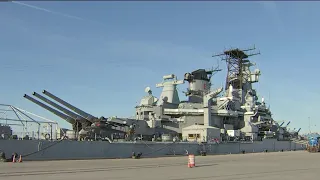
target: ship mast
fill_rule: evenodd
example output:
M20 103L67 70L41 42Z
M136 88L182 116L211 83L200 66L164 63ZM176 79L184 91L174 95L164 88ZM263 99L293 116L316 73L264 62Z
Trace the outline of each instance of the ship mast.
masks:
M251 48L242 50L237 48L236 49L232 48L223 52L223 53L218 54L211 56L214 57L221 57L221 60L226 61L227 65L227 75L226 79L225 90L227 90L231 84L235 89L243 89L243 80L247 78L251 74L245 74L245 71L243 71L243 66L245 63L249 63L251 62L247 59L248 57L260 54L260 52L247 54L244 52L249 52L256 49L255 47Z

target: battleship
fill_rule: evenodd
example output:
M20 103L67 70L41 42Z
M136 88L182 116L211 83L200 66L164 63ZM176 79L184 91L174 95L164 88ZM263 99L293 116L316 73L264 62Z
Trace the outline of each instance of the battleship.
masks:
M82 159L99 158L126 158L131 157L132 153L138 153L144 157L155 157L173 155L182 155L190 153L203 155L210 154L222 154L298 150L305 149L305 144L297 140L300 130L292 132L287 130L288 123L284 126L284 122L280 123L273 119L271 111L263 98L259 101L258 94L253 85L258 82L261 74L259 69L251 70L254 65L248 58L261 53L251 53L255 48L242 50L235 47L213 56L221 58L227 64L227 72L225 86L212 90L212 80L215 74L222 70L218 67L209 69L197 69L191 72L186 72L181 80L174 74L165 75L160 83L156 84L156 88L163 88L159 98L153 95L151 87L145 87L146 96L142 97L139 104L135 108L135 114L133 118L124 118L113 116L107 118L94 116L72 105L46 90L41 91L43 95L33 92L33 98L25 93L24 98L51 112L71 124L73 128L60 136L53 137L52 132L45 135L45 139L29 140L17 140L10 138L1 138L0 145L1 150L7 154L16 152L28 160ZM188 83L188 87L184 93L187 100L180 100L177 86Z

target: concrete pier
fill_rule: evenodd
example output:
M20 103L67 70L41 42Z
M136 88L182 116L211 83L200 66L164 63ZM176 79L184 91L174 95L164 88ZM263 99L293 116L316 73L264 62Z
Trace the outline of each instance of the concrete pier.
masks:
M265 180L270 179L283 180L287 179L294 180L313 180L318 179L319 169L320 153L309 153L305 151L293 151L289 152L279 152L244 154L218 155L212 156L196 156L196 168L187 168L187 156L181 157L153 158L131 159L115 159L93 160L79 160L57 161L30 161L19 163L0 163L0 179L9 180L24 180L28 179L37 180L83 180L104 180L108 179L113 180L173 180L207 180L212 179L219 180L244 179Z

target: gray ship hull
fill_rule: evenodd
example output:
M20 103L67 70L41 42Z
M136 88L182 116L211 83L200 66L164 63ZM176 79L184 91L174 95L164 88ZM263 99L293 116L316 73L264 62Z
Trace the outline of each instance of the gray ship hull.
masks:
M15 152L22 155L24 160L78 160L87 159L110 158L130 158L133 152L137 153L141 152L143 157L155 157L174 156L185 155L186 152L198 155L201 150L205 150L207 155L224 154L236 154L245 151L246 153L261 152L268 150L268 152L279 151L301 150L305 149L305 145L303 143L288 141L278 141L274 139L264 139L263 141L259 141L243 143L236 142L227 143L198 145L198 143L186 143L178 142L174 143L170 142L166 143L144 142L137 142L111 143L104 141L88 141L84 142L74 141L54 141L52 142L48 141L26 140L0 140L0 150L5 152L7 159L13 153Z

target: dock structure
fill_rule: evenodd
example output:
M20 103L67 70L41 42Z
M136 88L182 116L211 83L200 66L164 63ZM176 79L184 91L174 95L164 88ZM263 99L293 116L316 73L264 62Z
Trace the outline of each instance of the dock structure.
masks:
M317 166L320 158L317 154L309 153L302 151L290 152L260 153L250 154L232 155L210 156L196 156L196 166L192 168L187 168L188 156L181 157L140 159L112 160L92 160L70 161L30 162L14 163L9 165L6 163L0 163L0 179L12 180L39 179L53 180L74 179L109 179L116 180L120 179L141 180L150 180L150 178L157 180L205 180L209 179L222 180L245 179L265 180L266 179L283 179L298 180L302 179L311 180L317 179L318 175L319 166ZM309 163L301 163L303 161Z

